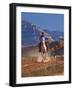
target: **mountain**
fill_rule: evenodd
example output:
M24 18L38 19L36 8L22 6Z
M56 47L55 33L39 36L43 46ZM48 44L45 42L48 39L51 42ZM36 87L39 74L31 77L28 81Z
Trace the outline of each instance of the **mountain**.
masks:
M22 28L21 32L22 36L21 34L22 46L22 47L25 46L37 45L40 41L39 40L41 32L44 32L45 36L49 38L49 41L52 41L50 42L54 41L58 41L60 36L63 36L64 38L64 34L62 32L56 31L51 31L46 29L42 29L36 25L27 21L23 20L22 19L21 26L21 30Z
M44 31L48 33L55 41L59 41L60 39L60 37L64 37L64 33L59 31L52 31L45 29Z
M33 24L26 21L22 21L22 36L21 34L22 38L22 46L26 46L30 45L37 44L38 40L39 42L39 38L40 34L39 31L36 30L37 26L36 28L36 25L33 25Z

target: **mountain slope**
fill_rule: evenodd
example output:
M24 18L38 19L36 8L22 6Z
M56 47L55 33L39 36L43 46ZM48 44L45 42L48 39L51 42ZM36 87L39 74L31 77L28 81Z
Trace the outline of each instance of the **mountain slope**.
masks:
M45 29L46 30L42 29L36 25L24 20L25 21L22 21L21 29L22 29L21 33L23 34L21 36L22 40L21 38L22 42L22 46L24 46L37 45L39 42L39 40L41 32L44 32L46 37L47 35L51 41L54 41L52 40L57 41L61 38L59 38L60 36L64 37L64 36L63 32L56 31L52 31Z
M49 33L49 34L55 41L59 41L60 37L64 37L64 33L59 31L52 31L45 29L47 30L43 30L48 33Z

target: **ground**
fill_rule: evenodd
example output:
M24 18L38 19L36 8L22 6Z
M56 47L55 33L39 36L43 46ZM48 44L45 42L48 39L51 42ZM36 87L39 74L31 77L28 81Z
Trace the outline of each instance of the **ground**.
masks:
M49 58L50 59L46 62L42 62L44 61L38 62L38 57L41 55L37 54L36 50L37 52L37 48L35 51L35 56L33 53L34 48L31 49L28 49L29 50L29 54L25 55L22 56L21 65L21 76L24 77L28 77L43 76L54 76L59 75L57 76L62 75L64 75L64 57L62 56L56 57L56 58L52 56L47 58ZM26 52L27 51L28 53L27 49L26 49L22 50Z

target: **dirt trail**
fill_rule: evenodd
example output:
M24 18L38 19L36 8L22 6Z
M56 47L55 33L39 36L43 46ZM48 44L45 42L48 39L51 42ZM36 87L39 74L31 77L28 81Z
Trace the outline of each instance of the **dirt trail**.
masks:
M44 63L45 62L37 62L37 57L34 57L30 56L28 57L24 57L22 60L22 65L21 69L22 73L22 77L36 76L48 76L59 75L63 75L64 73L64 57L57 57L55 60L54 57L51 57L49 61Z

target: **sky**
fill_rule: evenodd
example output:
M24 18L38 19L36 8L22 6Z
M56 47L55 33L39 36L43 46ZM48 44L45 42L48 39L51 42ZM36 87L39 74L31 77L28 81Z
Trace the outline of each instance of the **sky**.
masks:
M47 29L51 31L57 31L64 32L64 14L57 14L43 13L34 13L22 12L21 15L22 20L25 20L31 23L33 23L37 25L39 27L43 29Z

